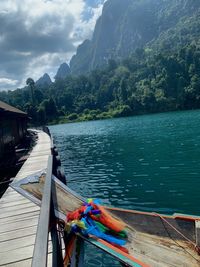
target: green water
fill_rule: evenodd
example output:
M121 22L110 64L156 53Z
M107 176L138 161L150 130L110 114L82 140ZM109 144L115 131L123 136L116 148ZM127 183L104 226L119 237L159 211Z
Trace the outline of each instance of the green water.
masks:
M176 212L200 215L200 132L200 111L188 111L182 112L166 113L100 121L86 122L52 126L50 128L59 151L64 169L68 180L68 186L75 190L85 197L92 197L102 199L104 203L119 207L135 209L147 211L155 211L163 213L172 213ZM96 266L91 264L87 266Z
M62 159L62 164L67 175L69 186L86 197L94 197L103 199L105 203L120 207L144 210L152 210L167 213L179 212L193 214L200 214L200 205L199 207L200 193L200 111L181 112L170 113L115 119L110 120L87 122L50 126L50 128Z

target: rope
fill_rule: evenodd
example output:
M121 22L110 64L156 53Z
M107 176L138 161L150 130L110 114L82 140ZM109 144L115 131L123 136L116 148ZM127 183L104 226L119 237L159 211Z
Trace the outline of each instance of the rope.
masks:
M8 179L10 180L5 180L7 181L0 182L0 186L2 184L7 184L13 181L12 179Z
M187 237L175 227L170 223L161 215L157 213L154 213L155 215L159 217L164 221L179 234L186 240L190 243L196 248L196 243L195 243Z
M196 250L199 255L200 255L200 250L196 243L195 243L191 240L188 238L181 232L175 227L170 223L161 215L157 213L152 213L157 216L161 219L161 221L167 222L166 223L171 227L178 233L186 240L193 245L195 250ZM199 259L198 259L192 255L189 251L185 249L186 248L182 246L176 241L178 240L174 240L171 236L164 224L163 225L165 228L170 238L183 249L193 258L199 263L200 263Z

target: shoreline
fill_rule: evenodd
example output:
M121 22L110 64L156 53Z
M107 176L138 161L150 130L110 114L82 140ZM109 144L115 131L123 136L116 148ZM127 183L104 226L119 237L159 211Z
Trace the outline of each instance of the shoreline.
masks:
M148 112L146 113L132 114L124 116L110 116L110 112L105 112L98 114L100 115L104 113L108 114L108 116L106 117L97 116L97 117L91 119L86 117L85 114L82 113L77 119L71 120L70 120L66 118L62 118L55 121L55 120L51 122L46 123L50 126L56 125L59 124L66 124L75 123L96 121L113 119L117 119L131 117L145 116L152 115L164 114L173 113L190 112L197 111L199 110L200 112L200 109L186 109L182 110L172 110L160 112L154 112L150 113Z

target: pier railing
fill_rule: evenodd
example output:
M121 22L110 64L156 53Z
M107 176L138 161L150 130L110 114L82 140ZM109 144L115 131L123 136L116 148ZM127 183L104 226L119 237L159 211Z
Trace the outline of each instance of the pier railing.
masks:
M42 267L47 266L48 245L49 227L50 214L51 202L51 187L52 181L51 177L52 175L53 157L54 156L50 155L48 161L48 165L47 172L45 180L44 188L41 206L36 237L33 258L32 263L32 267Z
M66 180L60 169L59 170L60 161L57 155L57 152L55 148L48 128L46 126L43 130L50 136L51 140L51 155L49 156L46 176L45 180L42 200L37 230L35 243L32 262L32 267L46 267L48 264L48 257L49 237L49 233L51 234L52 254L52 267L63 267L62 245L61 234L59 230L58 232L58 227L56 218L54 212L54 205L52 195L52 174L56 175L62 182L66 183Z

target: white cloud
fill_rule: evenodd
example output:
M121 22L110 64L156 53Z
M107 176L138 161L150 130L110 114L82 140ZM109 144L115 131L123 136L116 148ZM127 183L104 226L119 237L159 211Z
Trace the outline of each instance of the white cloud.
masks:
M0 75L1 79L12 81L18 81L21 86L29 75L37 80L44 72L48 72L53 77L60 64L65 61L69 62L70 58L76 52L76 46L86 39L91 37L95 25L96 19L100 16L102 9L102 0L94 0L97 2L93 2L86 0L0 0ZM0 82L0 90L8 88L9 83L4 87ZM15 84L11 82L10 85L12 90L17 83Z
M6 78L0 78L0 86L13 86L17 85L18 81L19 80L14 80Z

